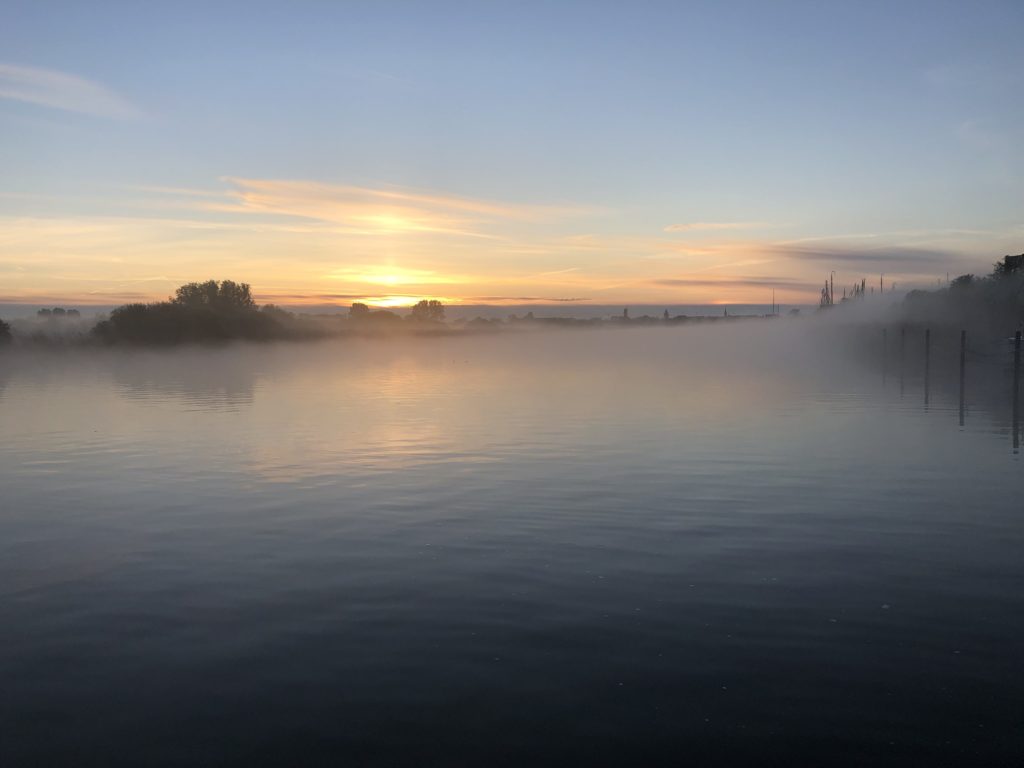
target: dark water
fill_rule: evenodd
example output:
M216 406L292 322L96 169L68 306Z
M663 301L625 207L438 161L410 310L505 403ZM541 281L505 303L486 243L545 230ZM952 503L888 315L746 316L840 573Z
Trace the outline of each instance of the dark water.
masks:
M999 416L974 405L961 429L955 399L934 392L926 412L916 389L842 363L843 356L771 323L732 328L662 329L159 352L5 356L0 365L0 765L457 765L684 764L1011 765L1024 757L1024 467Z

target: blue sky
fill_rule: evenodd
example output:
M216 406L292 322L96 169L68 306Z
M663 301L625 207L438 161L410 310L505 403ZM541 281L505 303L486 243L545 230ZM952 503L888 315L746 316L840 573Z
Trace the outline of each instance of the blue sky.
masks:
M0 37L0 233L0 299L114 299L165 295L178 280L221 276L249 280L263 296L295 302L361 296L387 303L427 295L466 301L482 297L692 302L757 300L771 284L790 301L813 300L823 276L834 268L849 283L884 271L905 286L968 270L983 272L1003 253L1023 251L1024 3L763 3L82 3L7 3Z

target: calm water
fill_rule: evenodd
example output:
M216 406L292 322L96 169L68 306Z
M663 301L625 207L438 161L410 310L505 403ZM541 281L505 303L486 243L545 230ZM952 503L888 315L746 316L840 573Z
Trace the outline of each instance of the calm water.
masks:
M722 328L661 329L169 351L5 355L0 366L0 765L218 765L831 764L1006 765L1024 757L1024 461L1013 453L1003 415L972 403L965 428L957 426L956 401L936 391L926 412L915 380L899 395L898 383L842 363L843 354L804 337L799 324L765 323Z

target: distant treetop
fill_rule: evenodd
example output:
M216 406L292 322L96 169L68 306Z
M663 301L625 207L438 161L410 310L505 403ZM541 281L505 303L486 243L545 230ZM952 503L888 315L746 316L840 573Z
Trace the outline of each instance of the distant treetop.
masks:
M204 306L220 309L256 309L256 303L252 297L250 285L246 283L238 283L228 280L220 281L210 280L202 283L192 282L178 288L172 301L174 304L193 307Z
M1019 271L1024 271L1024 253L1017 255L1006 255L1002 261L998 262L994 265L993 275L996 277L1006 277Z
M61 307L56 307L54 308L42 308L37 311L37 316L47 318L79 317L81 315L79 311L75 309L65 309Z
M445 314L444 306L439 300L433 299L429 300L423 299L413 306L410 317L414 321L443 321Z

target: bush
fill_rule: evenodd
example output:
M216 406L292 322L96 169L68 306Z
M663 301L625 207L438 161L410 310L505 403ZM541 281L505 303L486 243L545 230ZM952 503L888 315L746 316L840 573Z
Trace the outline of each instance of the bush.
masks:
M267 340L287 335L285 324L290 318L290 314L270 305L261 312L254 301L248 284L229 281L216 282L211 280L204 283L191 283L181 286L172 300L148 304L134 303L115 308L108 319L98 324L93 330L94 335L105 341L153 344L174 344L186 342L215 342L235 339Z
M438 322L443 321L445 314L444 305L438 300L432 299L430 300L422 300L413 306L410 316L410 320L425 322Z

